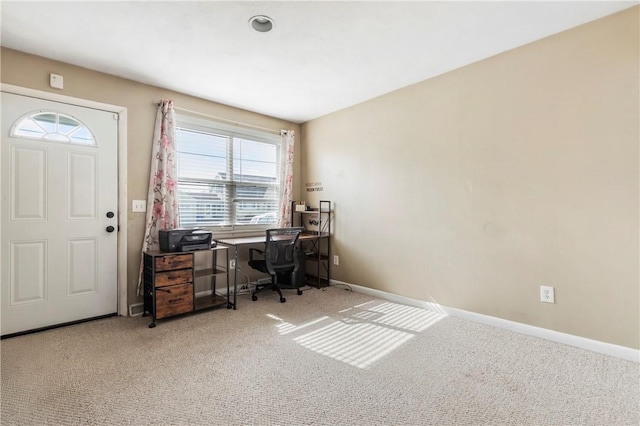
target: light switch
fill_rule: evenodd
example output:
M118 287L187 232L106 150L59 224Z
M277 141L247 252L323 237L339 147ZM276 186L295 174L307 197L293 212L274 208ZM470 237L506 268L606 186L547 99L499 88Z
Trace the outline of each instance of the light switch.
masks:
M146 212L146 201L144 200L133 200L132 203L132 212Z

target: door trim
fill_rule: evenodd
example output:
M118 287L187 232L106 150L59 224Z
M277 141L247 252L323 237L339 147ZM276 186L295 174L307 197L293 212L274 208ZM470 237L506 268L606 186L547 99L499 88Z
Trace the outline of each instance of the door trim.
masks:
M102 110L118 114L118 155L117 160L118 190L118 223L119 229L117 237L117 289L118 299L117 307L119 316L128 316L127 251L127 220L128 216L127 205L127 118L127 107L103 103L35 89L8 84L0 83L0 91L10 93L78 106Z

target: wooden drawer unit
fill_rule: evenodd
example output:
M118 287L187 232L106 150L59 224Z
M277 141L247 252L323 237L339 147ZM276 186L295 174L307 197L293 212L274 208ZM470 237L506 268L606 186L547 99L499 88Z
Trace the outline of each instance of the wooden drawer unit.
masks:
M193 300L193 286L191 283L185 284L156 288L156 318L160 319L192 311L194 309Z
M191 252L178 252L168 253L157 251L147 251L143 253L144 316L152 315L151 329L156 326L156 319L162 319L199 310L222 306L235 309L235 296L233 303L228 299L230 294L228 266L229 262L229 249L223 245L206 250ZM218 291L217 276L225 277L226 292ZM200 262L206 258L199 258L197 272L195 259L197 252L199 256L211 256L208 262ZM209 290L202 291L207 279L209 280ZM200 284L198 290L198 279Z
M189 283L193 283L193 268L173 271L160 272L156 272L155 277L155 286L159 287L182 284Z
M161 256L155 257L155 272L166 271L170 271L191 268L193 268L194 261L193 258L193 253L189 253L185 254L168 254Z
M146 315L152 315L152 322L149 327L155 327L155 320L194 311L194 253L165 253L154 251L144 252L144 310Z

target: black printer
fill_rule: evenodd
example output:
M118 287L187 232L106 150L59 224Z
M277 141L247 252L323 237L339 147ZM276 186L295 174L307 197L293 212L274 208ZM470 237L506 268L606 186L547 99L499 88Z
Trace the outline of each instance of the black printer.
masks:
M160 250L164 252L175 252L201 250L207 250L216 245L212 240L212 232L207 230L178 228L179 229L163 230L159 230L159 240Z

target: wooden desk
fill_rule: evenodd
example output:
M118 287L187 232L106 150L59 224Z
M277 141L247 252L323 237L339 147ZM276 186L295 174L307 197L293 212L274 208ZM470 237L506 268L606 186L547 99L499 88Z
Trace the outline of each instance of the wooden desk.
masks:
M236 247L242 245L257 244L266 242L266 236L262 235L263 236L254 236L240 237L217 239L215 241L220 244L228 246L232 246ZM304 232L300 234L298 241L309 240L318 238L318 235L317 233ZM328 237L328 233L321 233L319 237L322 238Z
M266 235L262 235L260 236L254 236L238 237L215 239L216 243L231 247L234 247L235 262L234 275L234 289L237 288L238 253L239 246L246 245L252 245L266 242ZM302 232L299 237L298 241L312 240L320 238L329 238L329 233ZM234 293L234 308L235 310L236 299Z

